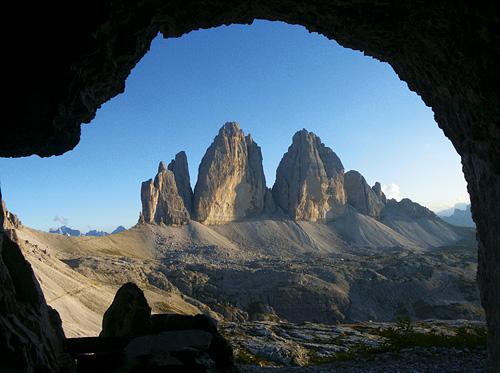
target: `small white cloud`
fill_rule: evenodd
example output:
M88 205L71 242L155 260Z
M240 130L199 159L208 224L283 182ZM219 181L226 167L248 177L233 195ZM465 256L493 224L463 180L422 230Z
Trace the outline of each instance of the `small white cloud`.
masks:
M395 199L399 201L401 198L400 186L394 183L391 183L386 185L385 184L381 186L383 193L386 195L387 199Z
M62 216L58 215L56 215L53 219L54 222L58 222L62 224L63 225L67 225L69 220L66 218Z

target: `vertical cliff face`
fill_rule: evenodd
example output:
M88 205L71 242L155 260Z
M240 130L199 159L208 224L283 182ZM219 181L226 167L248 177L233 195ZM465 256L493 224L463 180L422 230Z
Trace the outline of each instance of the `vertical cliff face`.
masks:
M194 195L194 211L198 221L209 224L215 224L260 216L264 209L264 199L266 191L264 175L262 165L262 156L260 148L253 140L250 135L246 136L236 122L228 122L222 127L202 159L199 169Z
M0 362L0 372L40 371L44 372L73 371L75 368L68 356L62 359L63 351L64 334L58 312L48 306L44 297L42 291L29 263L24 258L18 243L17 233L14 229L19 228L20 223L16 216L7 211L0 189L0 280L2 293L0 299L0 353L2 358Z
M382 203L385 204L387 201L387 199L385 195L382 191L382 188L380 182L376 182L372 188L373 191Z
M336 154L322 143L320 138L313 133L303 129L295 134L291 145L279 164L276 174L276 181L272 190L275 201L281 209L293 219L297 220L318 221L327 221L343 211L346 200L344 190L344 171L342 163Z
M163 223L169 225L181 225L189 222L189 214L185 207L184 202L178 191L175 178L174 173L166 168L165 164L161 162L158 169L158 173L153 181L151 179L142 183L141 190L142 211L140 221L146 223Z
M357 211L365 215L368 215L377 219L380 219L380 214L385 205L386 198L381 189L380 183L376 183L372 189L368 184L363 176L358 171L352 170L345 174L344 181L344 186L348 204L356 208Z
M179 194L183 200L185 207L192 216L193 212L193 193L190 182L190 178L186 153L183 150L175 155L175 159L170 162L168 166L168 170L172 171L174 175L177 188Z
M21 223L17 216L7 210L4 200L2 198L2 193L0 188L0 230L5 229L3 230L12 229L17 229L21 227Z

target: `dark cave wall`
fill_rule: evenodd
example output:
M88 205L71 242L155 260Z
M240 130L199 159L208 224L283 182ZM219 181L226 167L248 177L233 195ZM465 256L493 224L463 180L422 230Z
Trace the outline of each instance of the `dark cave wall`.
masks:
M35 277L30 264L25 260L17 243L9 237L13 231L5 233L0 229L0 281L1 285L0 308L0 350L2 358L0 360L0 372L57 372L61 371L70 372L74 368L69 358L64 358L63 346L64 334L61 321L58 313L47 305L38 282Z
M21 156L35 154L46 156L61 154L73 148L79 141L81 123L87 123L94 117L96 108L125 89L125 80L131 70L148 49L152 38L160 31L166 37L176 37L193 30L234 23L249 23L258 18L304 25L311 31L319 32L346 47L361 50L366 54L391 64L398 76L432 108L437 122L462 158L463 168L471 197L473 215L478 229L479 251L479 282L489 327L491 367L500 371L500 345L500 116L499 88L500 84L500 6L493 2L456 1L452 2L396 1L286 0L226 1L222 0L206 1L120 1L91 1L57 2L34 5L30 9L23 3L9 14L19 19L20 25L8 39L4 49L9 50L7 82L7 116L2 123L2 135L0 139L0 156Z

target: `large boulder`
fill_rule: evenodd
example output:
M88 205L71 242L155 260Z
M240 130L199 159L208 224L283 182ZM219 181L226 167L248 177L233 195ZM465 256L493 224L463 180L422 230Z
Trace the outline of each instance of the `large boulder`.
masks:
M202 314L194 315L170 314L157 314L151 315L152 332L157 333L164 331L174 331L192 329L199 329L211 333L217 333L217 323L211 318Z
M384 207L386 198L381 189L380 183L376 183L372 189L368 184L363 176L358 171L352 170L345 174L344 179L344 186L348 204L354 207L359 213L379 219L381 211Z
M207 351L209 356L214 362L216 367L222 372L231 371L234 365L233 354L232 348L225 338L218 332L217 325L215 321L206 315L200 314L192 316L191 315L169 314L158 314L151 316L152 326L153 331L157 333L166 332L178 332L178 336L181 340L184 337L182 331L192 333L196 331L200 332L207 333L211 336Z
M276 180L272 190L274 198L280 208L293 219L311 221L325 221L330 220L342 212L346 200L344 192L344 169L340 159L332 150L324 145L319 137L313 133L304 129L295 133L291 145L279 164L276 174Z
M265 177L262 166L262 156L260 148L253 140L250 135L245 136L239 125L234 122L228 122L223 126L206 152L199 167L198 178L195 188L194 197L194 208L197 220L207 224L215 224L261 216L264 210L264 204L266 189Z
M115 344L126 343L110 353L95 356L91 359L82 358L79 363L84 364L87 370L105 366L110 370L128 372L146 371L213 372L234 372L233 350L224 337L218 332L216 322L207 316L199 314L194 316L175 314L161 314L151 315L151 310L142 290L132 283L127 283L118 290L112 304L106 312L103 319L103 329L99 337L116 337L110 340Z
M189 222L190 216L184 204L184 199L179 195L174 173L166 168L164 163L160 162L157 174L154 181L151 179L142 183L141 190L141 194L142 210L139 222L142 223L158 224L163 223L169 225L181 225Z
M133 283L130 282L125 284L118 290L112 303L105 313L103 319L103 327L100 336L105 337L137 336L146 334L151 331L151 309L141 289Z
M179 194L183 200L185 207L190 214L194 213L192 208L193 200L193 193L190 182L190 177L189 173L187 157L185 152L181 151L175 155L175 159L170 162L167 168L174 173L177 189Z

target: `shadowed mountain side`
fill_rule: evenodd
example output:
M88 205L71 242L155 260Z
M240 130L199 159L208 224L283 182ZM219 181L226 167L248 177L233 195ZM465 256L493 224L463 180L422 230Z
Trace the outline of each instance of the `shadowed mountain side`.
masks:
M359 213L353 207L348 207L345 214L340 218L328 224L334 229L348 242L357 246L384 247L388 247L399 246L417 248L419 247L419 242L408 238L400 234L373 218Z
M475 229L454 226L447 223L428 209L408 199L404 199L399 202L392 200L388 201L380 217L381 222L395 231L408 238L417 242L421 245L435 247L452 244L463 244L475 247Z
M384 224L400 234L419 243L424 246L428 246L437 247L452 244L462 244L476 246L475 239L475 229L471 228L467 228L455 227L439 219L427 219L423 218L417 219L385 217L381 220Z
M268 254L282 255L289 254L293 255L310 252L323 253L333 253L347 249L348 245L336 232L326 225L307 222L297 222L290 220L260 220L256 221L238 222L210 227L215 231L226 237L237 244L240 247L248 247L257 252Z
M467 204L463 209L455 208L452 214L448 216L444 215L439 215L443 220L450 224L461 227L476 227L472 217L471 209L471 205Z

